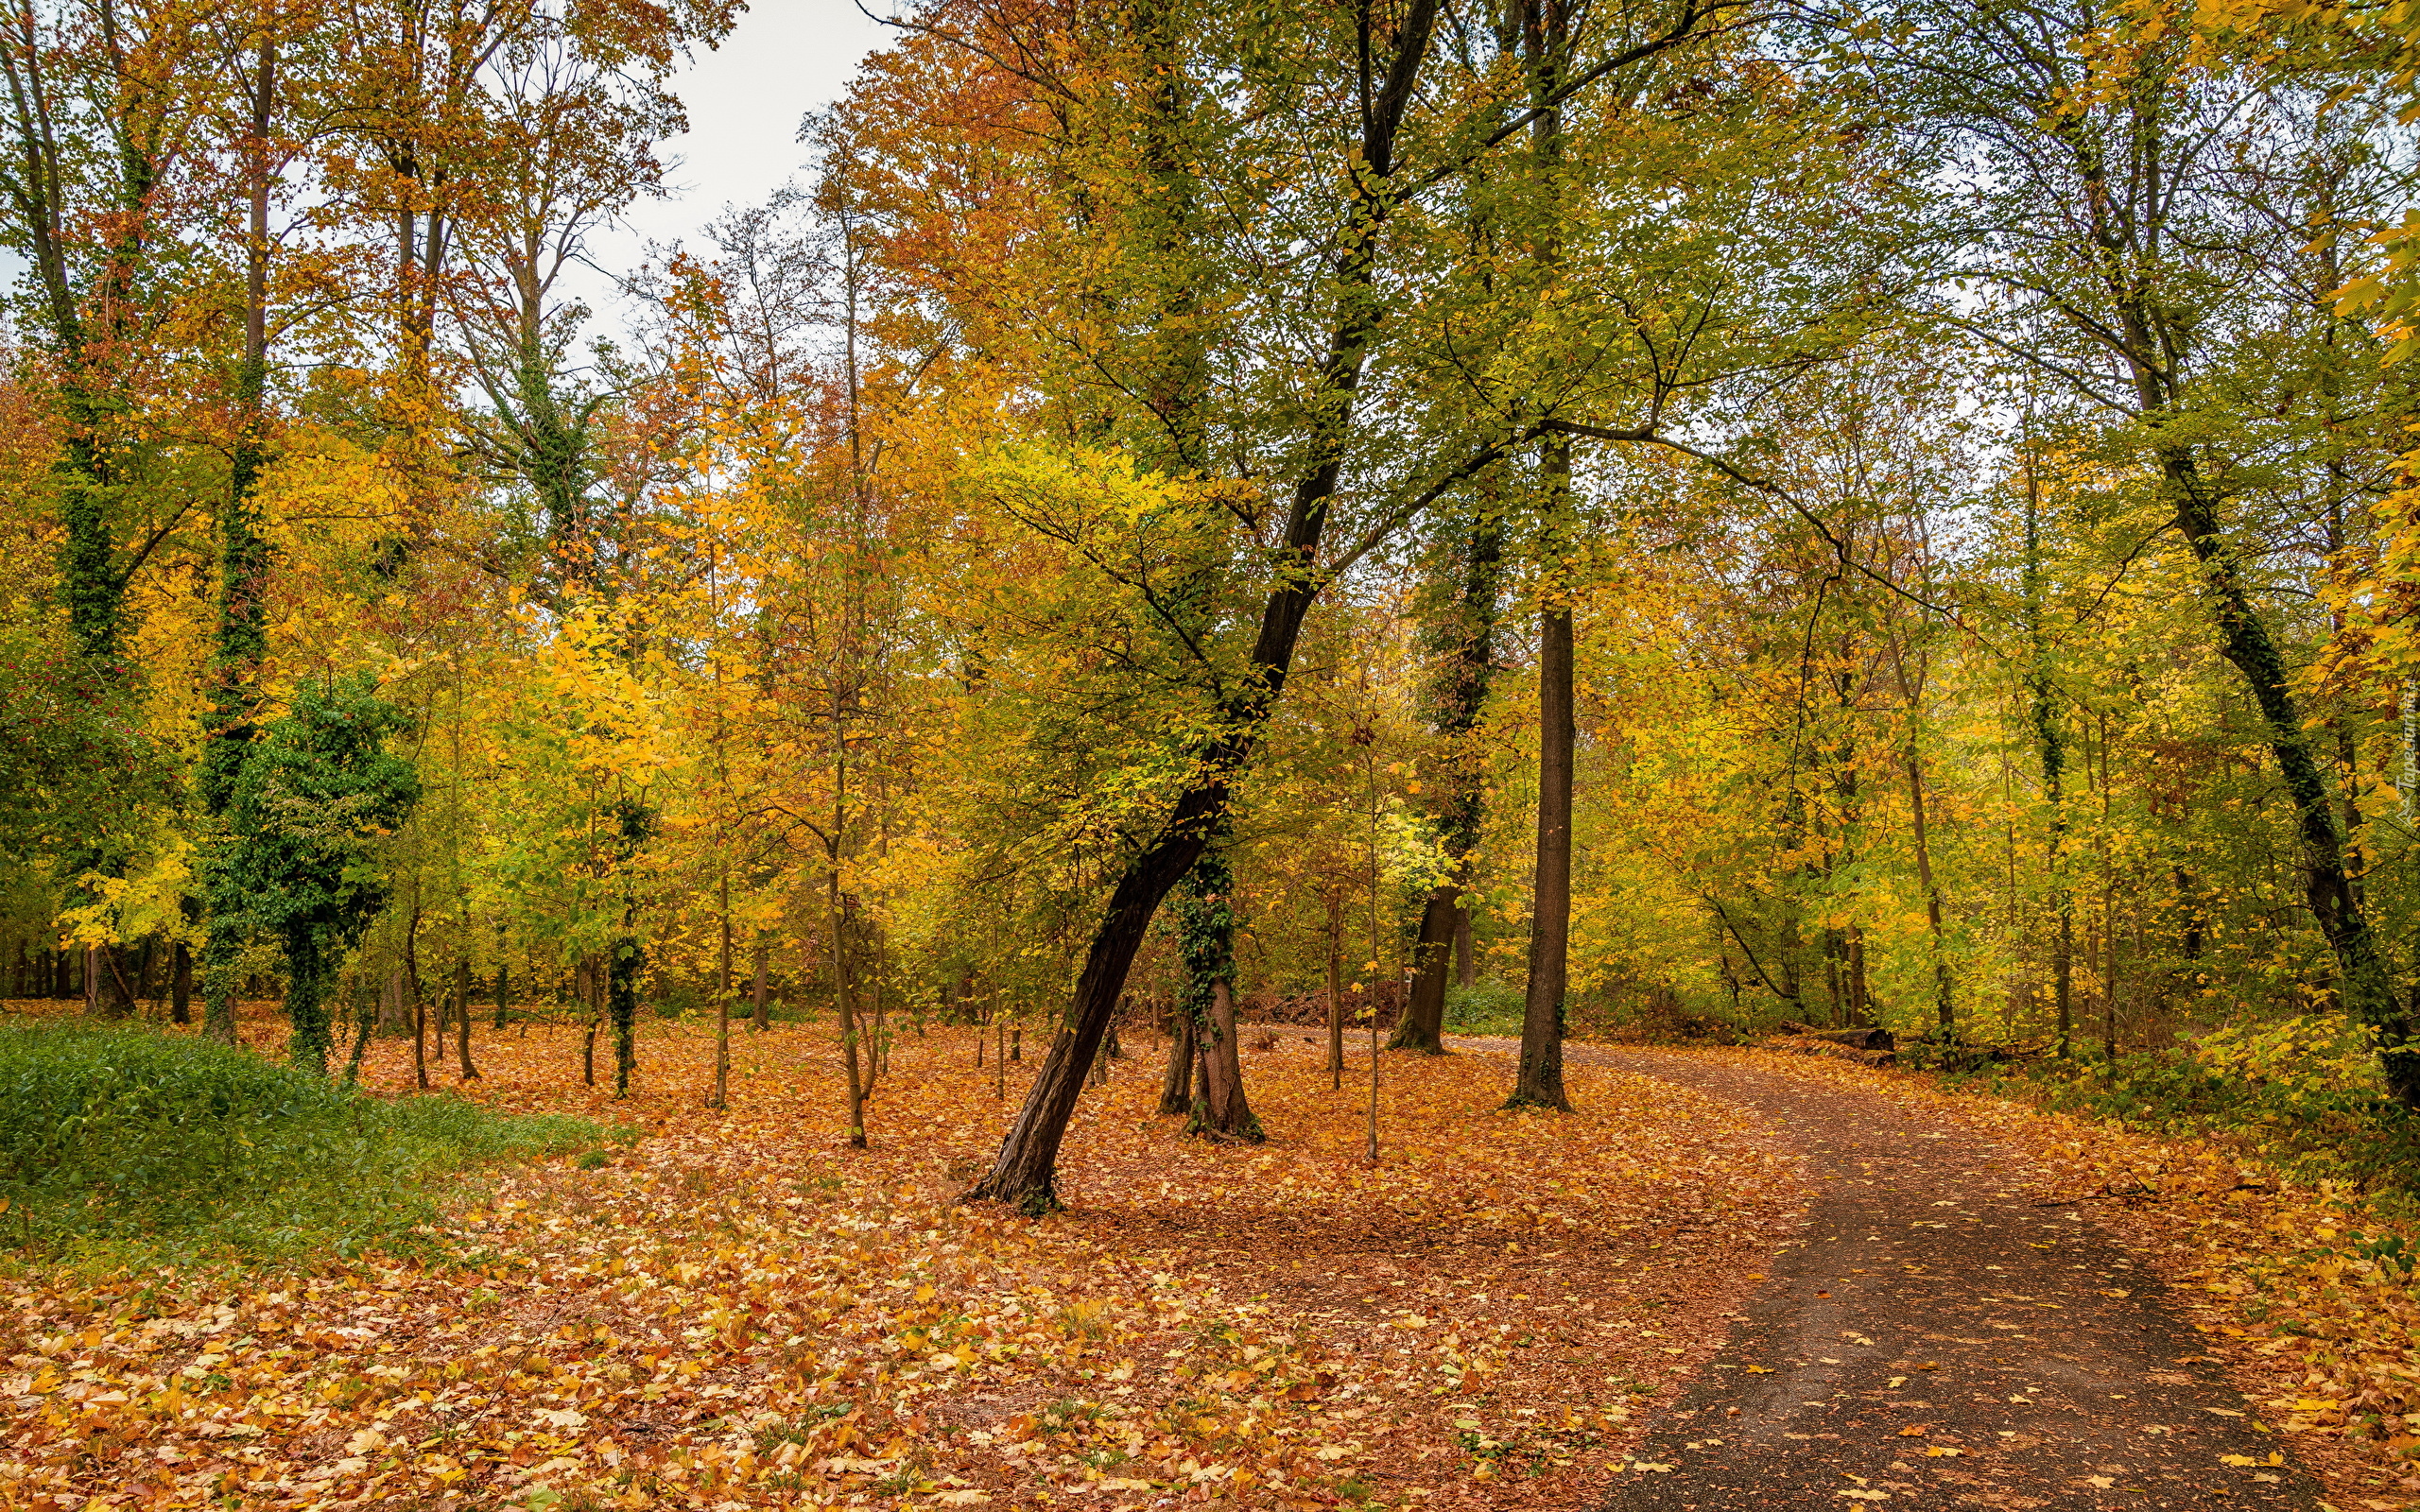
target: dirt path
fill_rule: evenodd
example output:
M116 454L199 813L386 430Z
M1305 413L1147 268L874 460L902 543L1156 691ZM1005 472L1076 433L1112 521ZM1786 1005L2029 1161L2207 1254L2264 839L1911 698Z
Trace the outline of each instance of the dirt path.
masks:
M1711 1512L1886 1503L2018 1508L2316 1508L2318 1485L2291 1462L2163 1296L2163 1285L2097 1226L2088 1203L2042 1203L2006 1152L1976 1136L1917 1121L1886 1098L1689 1057L1572 1045L1568 1056L1668 1079L1757 1110L1809 1160L1819 1189L1802 1237L1776 1254L1773 1271L1694 1388L1651 1429L1610 1509Z

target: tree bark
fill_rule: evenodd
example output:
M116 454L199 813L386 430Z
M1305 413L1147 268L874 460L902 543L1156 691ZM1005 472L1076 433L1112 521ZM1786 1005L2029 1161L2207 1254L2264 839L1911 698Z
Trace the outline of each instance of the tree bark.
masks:
M1200 857L1181 886L1177 910L1180 949L1186 973L1179 1003L1191 1022L1204 1095L1192 1108L1186 1131L1259 1143L1265 1135L1248 1102L1243 1083L1233 1004L1234 958L1233 873L1222 849L1217 842Z
M1344 1019L1341 998L1341 979L1342 894L1340 889L1331 889L1328 896L1326 986L1327 1068L1331 1076L1331 1091L1340 1090L1343 1059L1342 1046Z
M1415 971L1405 1010L1386 1047L1433 1055L1444 1055L1442 1035L1445 993L1451 960L1453 923L1461 887L1449 881L1435 887L1426 901L1415 947Z
M836 862L828 878L827 914L833 949L833 973L840 1047L844 1069L848 1144L854 1148L867 1148L864 1116L866 1089L859 1059L859 1040L846 937L848 901L841 892L839 872Z
M1206 1032L1197 1037L1203 1097L1195 1110L1189 1129L1254 1143L1262 1143L1266 1136L1245 1095L1231 983L1221 980L1213 983Z
M1468 919L1462 901L1470 884L1470 859L1477 847L1484 813L1483 773L1466 747L1483 709L1492 682L1502 530L1495 500L1483 490L1481 507L1463 541L1449 602L1423 633L1431 661L1428 695L1433 730L1446 745L1446 770L1439 774L1436 819L1450 869L1425 904L1413 965L1416 973L1407 1009L1389 1043L1391 1047L1443 1055L1442 1031L1448 975L1458 939L1468 968Z
M461 1082L482 1078L472 1058L471 1040L472 975L467 959L458 959L456 967L454 999L458 1078Z
M1192 1020L1179 1008L1172 1008L1168 1017L1169 1050L1158 1108L1162 1115L1182 1116L1190 1112L1196 1039Z
M1574 632L1572 610L1567 605L1548 608L1541 614L1541 725L1536 862L1528 984L1517 1083L1507 1106L1570 1110L1563 1074L1563 1043L1570 907L1571 832L1575 741L1572 669Z

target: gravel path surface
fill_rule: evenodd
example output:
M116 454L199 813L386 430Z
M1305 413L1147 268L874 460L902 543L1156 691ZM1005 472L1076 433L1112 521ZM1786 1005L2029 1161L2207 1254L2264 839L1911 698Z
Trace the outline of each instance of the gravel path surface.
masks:
M1566 1056L1671 1080L1755 1109L1809 1160L1819 1189L1803 1235L1777 1254L1772 1273L1697 1385L1651 1428L1610 1509L1676 1512L1898 1503L2010 1508L2317 1508L2318 1493L2164 1297L2164 1286L2096 1225L2089 1202L2041 1202L2007 1151L1963 1131L1926 1124L1882 1097L1691 1057L1569 1045Z

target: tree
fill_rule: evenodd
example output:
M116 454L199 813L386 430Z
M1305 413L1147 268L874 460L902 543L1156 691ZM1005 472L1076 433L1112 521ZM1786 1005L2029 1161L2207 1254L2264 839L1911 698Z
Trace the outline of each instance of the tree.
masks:
M297 1066L326 1075L330 1022L324 1001L334 970L388 904L389 893L377 842L402 826L421 796L417 774L385 744L409 727L405 713L379 696L368 676L356 675L298 689L289 713L269 724L247 754L227 813L233 839L216 887L213 917L244 920L279 942L287 971L286 1011L291 1029L288 1054Z

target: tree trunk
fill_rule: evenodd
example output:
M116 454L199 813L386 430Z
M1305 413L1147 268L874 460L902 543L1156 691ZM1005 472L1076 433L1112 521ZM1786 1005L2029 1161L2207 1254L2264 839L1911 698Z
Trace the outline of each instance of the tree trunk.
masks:
M1942 894L1930 865L1920 754L1912 738L1904 752L1910 797L1913 839L1918 866L1919 884L1925 894L1933 956L1938 1033L1945 1042L1954 1042L1957 1038L1952 977L1945 935Z
M614 1057L614 1099L627 1099L635 1067L635 1026L637 1008L637 981L644 963L641 945L631 927L634 921L626 910L622 934L614 939L608 964L606 1011L611 1025Z
M1458 901L1455 913L1454 940L1457 984L1465 989L1475 987L1477 982L1477 966L1472 912L1466 901Z
M836 862L830 873L827 896L827 910L833 951L834 989L845 1078L847 1142L852 1148L867 1147L864 1116L866 1090L860 1070L858 1034L850 976L846 934L847 901L840 891L839 870Z
M1239 1042L1231 984L1222 978L1212 984L1207 1025L1196 1040L1203 1095L1187 1130L1258 1143L1267 1137L1246 1099L1239 1053Z
M1196 1038L1192 1019L1179 1008L1172 1008L1168 1016L1169 1050L1158 1108L1162 1115L1180 1116L1189 1113L1191 1105L1190 1090L1196 1055Z
M1470 884L1470 858L1478 844L1485 805L1483 772L1467 747L1491 688L1501 551L1501 511L1493 505L1492 490L1483 490L1480 508L1461 546L1462 560L1450 605L1424 633L1431 660L1428 680L1433 731L1447 744L1447 771L1440 775L1436 815L1440 841L1451 864L1449 873L1426 901L1421 923L1410 1002L1389 1044L1392 1047L1443 1055L1442 1032L1448 974L1459 944L1465 985L1469 985L1469 920L1463 900Z
M595 1063L595 1044L604 1015L603 973L595 958L591 957L580 962L575 973L575 990L587 1013L582 1040L582 1085L596 1087Z
M405 951L405 979L409 995L413 1032L413 1054L416 1089L424 1091L428 1090L425 996L422 980L417 969L416 936L420 918L416 909L408 922Z
M182 1025L192 1022L190 1007L193 972L193 957L189 946L181 940L175 947L170 980L170 1014L172 1022Z
M2049 810L2048 864L2056 930L2051 950L2057 1054L2063 1058L2071 1055L2073 1031L2073 905L2066 876L2065 850L2067 828L2064 800L2065 745L2052 699L2051 649L2043 615L2043 573L2040 541L2040 492L2031 455L2026 462L2023 588L2031 660L2027 679L2032 732L2042 777L2044 799Z
M734 988L733 942L727 869L718 877L719 937L714 1080L709 1107L722 1108L728 1106L731 1007Z
M458 959L455 977L455 1021L458 1079L462 1082L482 1078L472 1058L471 1042L472 973L467 959Z
M1415 952L1415 971L1405 1010L1388 1042L1388 1048L1443 1056L1442 1029L1452 944L1453 921L1461 888L1450 881L1434 888L1425 903Z
M1328 896L1326 971L1327 1068L1331 1076L1331 1091L1340 1090L1343 1059L1342 1048L1344 1018L1341 998L1341 976L1342 895L1340 889L1332 889Z
M752 953L752 1027L759 1032L768 1030L769 1023L769 949L763 931L759 930L755 936Z
M1177 916L1180 951L1185 972L1179 1004L1194 1026L1194 1038L1205 1097L1193 1109L1188 1131L1257 1143L1265 1136L1245 1097L1233 1008L1234 954L1233 874L1220 843L1216 841L1196 863L1178 892Z
M1572 670L1574 630L1571 610L1567 606L1548 609L1541 615L1541 738L1539 803L1532 929L1518 1079L1508 1107L1570 1110L1563 1073L1563 1042L1570 902L1571 831L1575 737Z

